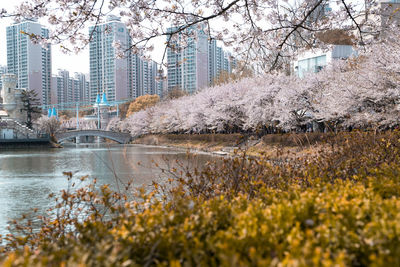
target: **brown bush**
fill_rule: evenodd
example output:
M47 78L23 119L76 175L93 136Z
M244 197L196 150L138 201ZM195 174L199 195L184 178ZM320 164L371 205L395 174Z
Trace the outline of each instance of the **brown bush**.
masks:
M216 142L222 142L226 143L228 142L233 144L237 144L243 141L244 137L243 135L239 134L167 134L162 136L170 140L191 141L195 141Z
M131 102L128 109L126 116L128 117L132 114L139 111L153 106L157 104L155 103L158 103L160 99L158 95L144 95L136 98L135 101Z
M333 138L334 135L330 133L320 133L314 132L312 133L300 133L278 134L270 134L262 136L262 141L266 144L278 145L285 146L300 146L315 145L316 143L320 143L325 142L329 139Z

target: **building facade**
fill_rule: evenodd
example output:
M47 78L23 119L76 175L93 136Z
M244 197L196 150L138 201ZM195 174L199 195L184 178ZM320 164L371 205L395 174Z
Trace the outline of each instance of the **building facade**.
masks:
M146 59L140 59L139 67L140 69L139 73L141 74L136 78L139 82L138 90L137 92L137 96L146 95L151 95L158 94L157 91L156 82L158 69L158 65L155 61Z
M209 43L208 59L209 59L208 66L209 64L209 85L212 86L219 78L223 74L230 74L236 66L236 61L229 52L223 50L222 47L217 46L217 43L215 39L211 39Z
M195 92L200 89L208 86L212 86L222 73L231 73L234 66L234 61L230 54L217 45L217 41L209 36L201 28L191 27L178 34L173 40L169 40L170 36L167 36L167 41L169 45L167 49L167 85L168 91L175 89L183 90L190 94ZM169 34L174 32L179 28L175 27L168 28Z
M318 50L308 51L298 56L293 65L294 69L294 74L303 79L308 73L316 73L323 69L326 65L333 61L333 60L346 59L352 56L358 55L351 45L334 45L328 50Z
M92 33L92 39L90 43L90 82L89 97L90 101L94 102L97 95L105 92L109 101L121 100L128 98L135 98L142 95L149 94L157 94L156 83L156 77L158 65L156 62L146 59L141 55L132 53L128 49L131 44L131 39L128 30L118 17L114 16L109 16L106 22L90 28L90 33ZM119 43L122 49L126 49L122 58L117 58L117 50L114 46L115 41Z
M74 73L74 77L70 76L69 71L65 70L59 70L57 75L52 77L52 97L51 104L61 104L79 102L89 102L89 83L86 79L85 74L81 73Z
M114 16L107 16L107 22L90 27L89 32L91 36L91 40L89 45L90 51L90 88L89 92L91 101L94 102L97 95L105 92L109 101L122 100L130 97L134 94L132 91L132 79L130 71L130 56L127 51L121 59L117 57L118 50L115 46L116 42L120 44L122 50L129 48L130 42L130 37L125 24L121 22L119 17Z
M199 29L195 27L188 27L183 33L179 33L176 40L170 41L167 50L167 64L168 90L179 89L183 90L190 94L191 94L200 89L208 86L210 81L209 74L209 59L208 50L209 52L208 36L203 29ZM167 32L171 33L176 31L178 27L169 27ZM187 38L183 38L185 34Z
M41 25L35 20L25 20L25 21L11 25L6 28L7 46L7 66L8 72L17 75L17 88L23 88L33 90L37 93L39 99L42 104L49 104L51 96L51 48L50 44L43 46L40 44L33 41L30 36L31 34L45 38L49 38L49 31Z

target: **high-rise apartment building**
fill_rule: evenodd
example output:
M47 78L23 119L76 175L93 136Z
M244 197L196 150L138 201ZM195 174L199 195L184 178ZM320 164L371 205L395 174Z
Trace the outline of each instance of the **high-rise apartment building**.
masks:
M192 26L183 33L178 34L177 38L170 42L167 52L168 72L167 74L168 90L179 89L183 90L190 94L202 88L213 85L216 79L224 72L231 73L234 66L232 56L217 45L217 41L205 34L203 30ZM183 34L188 36L183 46L182 44ZM170 32L176 31L177 27L172 27L167 30Z
M209 80L209 84L211 85L213 84L215 79L217 76L218 72L217 61L216 62L217 56L217 42L215 39L211 39L209 42L208 55L208 60L209 68L208 66L209 72L208 76Z
M139 82L138 93L137 97L138 96L149 94L151 95L156 94L157 94L156 81L157 77L158 65L155 61L146 59L140 59L140 66L139 64L140 72L139 70L140 75L138 78Z
M182 33L178 34L177 39L169 42L169 47L167 48L168 82L168 90L179 89L183 90L190 94L194 93L195 91L208 86L209 82L208 45L208 36L203 30L194 26L188 28ZM176 31L178 27L172 27L167 29L169 33ZM183 34L187 35L185 42L185 44L182 44Z
M140 56L136 54L131 54L129 60L130 71L129 72L129 83L131 86L130 94L129 98L135 98L140 95L140 87L141 85L140 78L142 75L141 68L142 60Z
M146 59L140 54L134 54L129 51L125 51L123 58L117 58L117 51L113 44L117 42L121 44L122 49L127 49L131 44L131 40L128 30L118 17L114 16L109 16L106 22L90 28L90 33L93 32L90 44L90 101L94 102L99 93L106 92L108 101L119 100L129 98L135 98L142 95L151 94L162 94L162 90L158 90L157 78L158 64L152 60Z
M320 3L309 16L306 21L306 24L310 24L322 19L332 10L330 6L329 1L325 1L325 2ZM317 1L313 0L303 0L305 1L301 3L304 5L314 7Z
M89 88L90 84L88 80L87 79L87 75L86 75L82 73L75 72L73 82L74 80L74 98L78 101L85 102L89 102L90 100Z
M217 46L217 42L215 39L211 39L209 43L208 57L209 75L209 85L213 85L214 83L219 77L223 73L232 73L233 68L237 65L235 61L229 52L224 51L221 47Z
M69 71L65 70L59 70L57 75L52 77L52 99L51 104L61 104L79 102L86 102L90 101L89 96L89 83L86 79L85 74L81 73L75 73L73 78L70 76Z
M36 43L30 38L31 34L45 38L49 38L49 31L41 25L35 20L32 19L11 25L6 28L7 46L7 64L8 72L17 75L17 87L33 90L37 93L39 99L42 104L49 104L51 95L51 48L50 44L43 46L38 43Z
M89 31L91 38L89 46L90 48L90 100L94 103L98 94L105 92L109 101L125 99L133 95L132 87L131 64L130 53L126 52L123 58L117 58L118 51L114 44L119 43L122 49L129 49L130 41L130 36L124 23L122 23L118 17L110 15L105 23L90 27Z

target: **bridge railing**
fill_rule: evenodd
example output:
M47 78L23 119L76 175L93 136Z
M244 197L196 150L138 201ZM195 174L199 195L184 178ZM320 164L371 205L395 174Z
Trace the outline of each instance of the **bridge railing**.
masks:
M117 132L108 131L100 130L72 130L74 131L69 131L56 134L56 138L61 142L70 139L82 136L96 136L104 138L113 140L122 144L127 143L131 140L131 138L130 134Z

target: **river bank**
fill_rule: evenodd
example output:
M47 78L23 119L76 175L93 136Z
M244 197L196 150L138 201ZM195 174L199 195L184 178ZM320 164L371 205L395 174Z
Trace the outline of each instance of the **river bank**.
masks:
M271 158L292 158L317 155L327 148L322 144L326 135L318 133L310 133L308 134L277 134L265 135L261 137L238 134L149 134L136 139L131 143L136 144L151 145L181 148L206 152L215 154L228 155L235 153L235 151L245 151L247 155L254 156L263 156Z
M53 142L48 138L39 138L37 139L4 139L0 140L0 148L5 150L5 149L9 150L16 149L26 149L33 148L31 149L44 148L54 148L59 147L59 145Z

